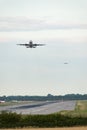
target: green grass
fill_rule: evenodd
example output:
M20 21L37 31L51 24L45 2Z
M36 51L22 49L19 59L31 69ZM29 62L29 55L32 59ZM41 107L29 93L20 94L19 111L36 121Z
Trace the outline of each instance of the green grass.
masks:
M19 101L17 102L13 101L7 101L9 102L0 103L0 106L9 106L14 105L18 105L21 104L19 105L23 104L21 105L28 103L32 103L29 101Z
M16 104L18 103L10 102L3 102L5 103L0 103L0 106L7 106Z
M43 115L24 115L8 112L10 113L6 112L2 112L0 115L0 128L14 128L21 127L19 128L26 127L46 127L44 128L49 127L49 128L56 127L63 127L67 126L65 127L76 126L87 126L87 117L71 117L59 114L55 114Z
M65 111L67 110L59 112L60 114L65 115L72 116L76 116L87 117L87 100L83 100L85 101L77 101L75 108L75 110L71 111Z

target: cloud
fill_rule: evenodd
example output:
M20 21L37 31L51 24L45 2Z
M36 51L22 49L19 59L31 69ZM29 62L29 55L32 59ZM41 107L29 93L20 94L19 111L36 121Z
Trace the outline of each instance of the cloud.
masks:
M54 20L50 20L46 18L47 19L43 18L45 19L39 18L41 19L36 19L24 17L0 17L0 31L31 31L44 30L48 30L63 29L87 29L87 25L86 23L74 22L67 22Z

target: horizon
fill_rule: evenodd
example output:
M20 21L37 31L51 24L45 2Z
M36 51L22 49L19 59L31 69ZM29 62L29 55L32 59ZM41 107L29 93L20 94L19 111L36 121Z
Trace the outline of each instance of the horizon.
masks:
M23 96L23 97L27 96L31 97L35 96L39 97L38 96L42 97L40 96L45 97L49 97L49 93L46 95L4 95L0 96L1 97L7 96L5 97L14 96L12 97L19 96ZM73 95L81 95L82 96L87 95L87 93L83 94L79 93L68 93L66 94L60 95L56 95L50 94L50 96L60 96Z

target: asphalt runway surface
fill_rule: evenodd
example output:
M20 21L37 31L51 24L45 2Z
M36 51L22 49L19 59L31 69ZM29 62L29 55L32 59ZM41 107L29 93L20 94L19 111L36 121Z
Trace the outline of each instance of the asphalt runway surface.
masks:
M22 114L49 114L57 112L64 110L74 110L75 109L76 101L60 101L62 102L56 101L46 101L42 102L34 102L28 103L21 105L23 104L19 105L21 104L9 106L0 106L0 111L8 111L15 112L19 114L21 113Z

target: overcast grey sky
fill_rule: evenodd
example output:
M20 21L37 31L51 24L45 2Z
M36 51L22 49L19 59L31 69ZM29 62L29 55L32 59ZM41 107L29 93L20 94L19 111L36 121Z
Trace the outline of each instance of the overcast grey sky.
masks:
M72 93L79 93L83 94L87 93L87 0L0 0L0 95L46 95L49 93L56 95ZM47 45L42 47L38 47L34 49L26 49L25 47L17 46L15 44L21 43L25 43L30 40L32 40L36 43L44 43ZM64 62L68 62L68 64L64 64Z

